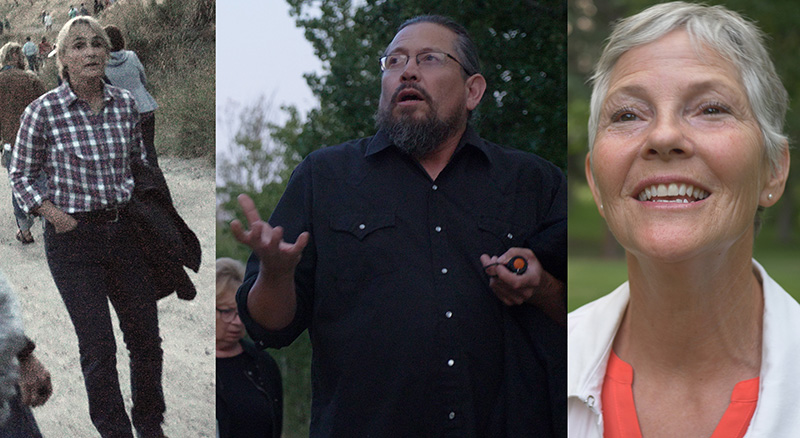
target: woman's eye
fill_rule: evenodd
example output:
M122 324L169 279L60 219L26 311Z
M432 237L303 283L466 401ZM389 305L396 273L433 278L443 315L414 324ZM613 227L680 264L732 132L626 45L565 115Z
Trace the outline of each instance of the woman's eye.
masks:
M639 119L635 113L629 108L623 108L614 113L611 118L612 122L626 122L635 121Z
M704 115L717 115L726 114L730 112L725 106L719 103L709 103L701 106L701 113Z

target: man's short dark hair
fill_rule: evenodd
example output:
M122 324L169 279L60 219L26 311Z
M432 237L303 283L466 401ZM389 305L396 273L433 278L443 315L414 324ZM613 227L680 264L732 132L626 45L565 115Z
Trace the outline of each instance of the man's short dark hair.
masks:
M113 52L123 50L125 45L125 41L121 31L117 26L109 25L104 28L110 40L111 44L110 52Z
M457 37L455 46L456 54L469 76L476 74L481 72L481 68L476 45L470 36L465 27L448 17L437 15L422 15L407 20L400 25L397 32L411 25L422 23L431 23L443 26L455 33Z

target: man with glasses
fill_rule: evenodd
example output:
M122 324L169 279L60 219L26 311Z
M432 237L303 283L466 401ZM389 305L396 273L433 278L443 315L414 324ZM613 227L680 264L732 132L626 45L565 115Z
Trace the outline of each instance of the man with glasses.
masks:
M560 333L552 343L564 343L566 254L566 185L562 171L535 155L509 150L481 139L468 124L470 112L478 105L486 88L474 44L462 26L442 16L421 16L403 23L381 59L382 87L375 136L316 151L298 166L268 224L260 219L252 200L242 194L239 199L251 230L234 220L231 227L238 240L253 248L245 280L237 295L239 315L259 347L287 346L308 327L313 344L311 436L449 436L464 437L547 436L555 432L548 396L548 354L533 353L544 344L531 338L541 333ZM554 385L561 394L565 383Z

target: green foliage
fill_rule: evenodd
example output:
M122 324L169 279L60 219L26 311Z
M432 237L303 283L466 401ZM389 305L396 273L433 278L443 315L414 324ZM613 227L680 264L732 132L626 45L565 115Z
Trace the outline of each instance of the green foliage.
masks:
M614 260L605 260L577 257L570 254L568 261L568 313L581 306L597 299L609 293L615 289L627 279L627 266L624 260L620 259Z
M471 2L448 0L431 3L423 0L397 1L371 0L355 5L350 1L287 0L299 26L305 27L305 34L324 66L323 74L310 74L305 77L313 93L319 98L320 108L310 111L300 130L295 125L275 129L278 136L288 129L298 140L290 145L303 157L319 147L374 134L374 118L380 91L380 73L377 60L403 21L416 15L437 14L449 16L465 26L477 44L488 86L483 102L473 114L473 124L478 132L492 141L536 153L565 168L566 158L564 148L566 112L565 97L565 42L563 24L567 8L559 1L491 1ZM318 6L321 12L312 15L307 12L311 6Z
M284 438L307 438L309 434L309 429L311 413L311 344L307 331L289 346L278 350L268 350L278 364L283 377L284 393Z
M208 157L209 161L213 160L215 148L214 138L215 130L215 36L214 32L215 4L214 0L166 0L159 2L152 0L148 3L140 2L125 2L107 10L101 18L102 24L114 24L121 29L126 38L126 49L135 51L148 72L148 87L158 102L160 107L156 114L156 147L159 152L184 157Z
M236 218L245 223L245 219L238 205L237 196L245 193L252 198L258 208L262 218L268 218L281 196L292 170L299 162L299 155L283 145L294 140L299 122L295 121L295 129L285 129L282 136L270 136L269 131L273 126L270 122L272 118L272 105L261 95L254 103L237 110L231 109L234 113L227 116L238 119L237 130L232 140L231 148L228 154L220 157L217 161L217 178L221 183L217 189L218 208L225 219ZM238 245L226 225L221 232L218 227L217 251L218 257L226 256L233 257L229 252ZM291 120L286 127L293 126Z

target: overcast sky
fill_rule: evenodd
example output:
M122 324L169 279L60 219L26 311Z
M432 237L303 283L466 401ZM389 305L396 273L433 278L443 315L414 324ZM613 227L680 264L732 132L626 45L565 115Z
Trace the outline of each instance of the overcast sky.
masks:
M277 122L283 121L282 114L277 110L281 105L294 104L303 115L317 104L302 75L314 71L321 71L321 62L314 55L310 43L304 38L302 29L295 26L294 19L288 15L289 6L282 0L227 0L217 3L216 90L217 124L217 148L226 149L229 139L233 136L230 125L221 122L229 112L225 110L233 105L248 105L254 103L261 94L273 100Z

